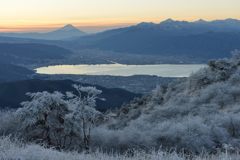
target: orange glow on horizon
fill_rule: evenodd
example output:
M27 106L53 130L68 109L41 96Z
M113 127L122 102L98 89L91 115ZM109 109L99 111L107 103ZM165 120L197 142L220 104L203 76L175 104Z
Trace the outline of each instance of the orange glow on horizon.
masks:
M90 23L92 24L73 23L60 23L58 24L51 24L29 25L17 25L1 26L0 24L0 32L46 32L57 29L64 26L68 24L71 24L80 29L83 28L92 28L94 31L94 28L102 28L103 31L105 27L106 28L111 28L134 25L136 23L123 23L103 24L105 23L99 24Z
M121 26L126 26L142 22L153 22L158 23L163 20L169 18L177 20L183 20L192 21L200 19L210 20L232 18L240 19L240 0L164 0L90 0L24 0L24 2L19 0L8 0L6 1L2 0L0 3L1 8L0 11L0 32L10 32L47 31L55 29L68 24L72 24L80 28L91 27L94 31L94 28L105 28Z
M83 28L89 28L93 30L94 30L94 28L101 30L112 28L115 28L129 26L137 24L143 22L148 22L159 23L168 18L158 18L146 19L142 18L142 19L117 20L113 19L109 20L104 20L86 21L85 22L71 21L54 23L50 23L44 22L45 23L37 22L21 22L11 23L3 25L2 26L0 22L0 32L47 32L64 26L67 24L71 24L80 29ZM205 18L191 17L183 19L175 17L176 18L168 17L175 20L194 21L198 20L199 19L203 19L208 21L215 20L214 17ZM221 17L217 19L225 19L228 17ZM232 18L240 19L240 15L239 17L234 17Z

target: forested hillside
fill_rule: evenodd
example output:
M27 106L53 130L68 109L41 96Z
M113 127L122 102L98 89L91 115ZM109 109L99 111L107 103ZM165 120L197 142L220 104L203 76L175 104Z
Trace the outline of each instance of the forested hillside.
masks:
M236 54L233 58L209 62L209 66L193 74L186 80L181 80L155 89L151 95L145 97L122 108L117 117L114 121L110 121L105 129L97 128L95 132L100 146L122 147L127 147L139 146L144 148L159 147L170 148L174 147L178 150L184 149L190 152L200 153L204 150L211 152L228 147L234 149L240 147L240 130L239 126L240 120L240 110L239 106L240 102L240 56ZM109 141L105 141L106 137L114 139L114 144ZM107 135L105 138L97 135Z

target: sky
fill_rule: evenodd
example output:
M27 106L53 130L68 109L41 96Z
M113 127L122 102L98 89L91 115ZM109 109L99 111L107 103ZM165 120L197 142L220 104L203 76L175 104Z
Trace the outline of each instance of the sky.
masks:
M0 0L0 31L5 32L16 32L39 31L48 31L65 25L66 24L72 24L85 31L90 32L94 32L111 28L126 26L142 22L155 22L157 23L165 19L170 18L178 20L185 20L192 21L200 19L210 20L232 18L240 19L240 0Z

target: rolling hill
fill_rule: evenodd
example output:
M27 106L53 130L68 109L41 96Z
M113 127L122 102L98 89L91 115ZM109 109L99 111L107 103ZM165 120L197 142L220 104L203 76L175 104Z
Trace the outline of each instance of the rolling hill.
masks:
M0 64L0 82L5 82L12 81L23 80L30 79L35 72L27 69L23 67L10 64Z
M75 89L71 86L74 84L80 84L80 83L69 80L56 80L52 81L46 80L38 80L34 79L32 80L28 80L20 81L5 83L0 83L0 98L1 108L9 107L10 108L16 108L20 107L20 103L24 101L28 100L28 98L25 94L28 92L37 92L46 91L50 92L59 91L63 93L67 91L75 91ZM128 103L136 97L139 97L140 95L126 91L122 89L110 89L99 86L96 86L96 88L103 91L100 97L105 99L105 101L101 100L97 100L97 109L103 111L107 109L112 109L120 107L125 103ZM92 86L94 85L82 84L80 85L87 86Z
M0 43L0 63L11 64L34 64L42 61L53 60L62 59L66 57L68 55L72 53L71 51L58 46L45 44L29 43Z

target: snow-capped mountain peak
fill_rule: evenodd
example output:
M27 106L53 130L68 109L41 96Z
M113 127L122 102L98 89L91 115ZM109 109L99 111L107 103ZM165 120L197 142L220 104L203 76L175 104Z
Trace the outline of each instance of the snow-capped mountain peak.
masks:
M63 27L57 30L66 31L81 31L79 29L75 27L71 24L68 24Z

